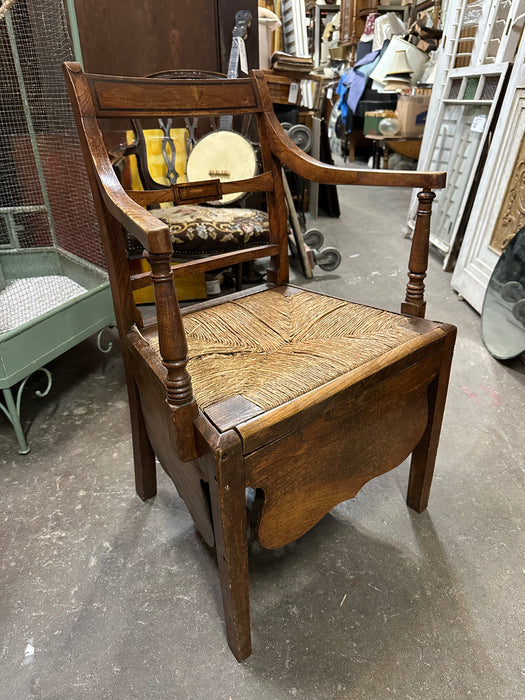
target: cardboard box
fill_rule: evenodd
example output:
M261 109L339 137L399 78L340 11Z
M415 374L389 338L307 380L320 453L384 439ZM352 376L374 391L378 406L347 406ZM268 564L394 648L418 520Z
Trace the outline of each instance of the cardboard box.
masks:
M366 111L364 117L363 134L375 136L380 135L378 128L378 124L383 118L390 117L395 117L395 112L391 110L376 110L374 111Z
M398 99L397 108L397 118L401 125L397 136L410 137L417 137L422 135L424 130L428 109L430 99L430 95L400 95Z
M336 47L330 47L329 50L330 58L336 60L345 60L349 51L349 46L338 46Z

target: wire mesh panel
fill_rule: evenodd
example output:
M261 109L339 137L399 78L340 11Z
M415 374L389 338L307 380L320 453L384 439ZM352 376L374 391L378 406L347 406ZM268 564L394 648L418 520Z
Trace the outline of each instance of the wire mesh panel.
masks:
M114 321L109 285L100 244L94 208L75 125L61 69L62 62L73 58L65 9L61 0L0 0L0 387L3 397L0 410L12 425L22 454L29 450L21 420L21 396L29 375L40 370L47 378L48 386L39 396L45 396L51 388L51 373L43 365ZM16 398L11 391L17 383Z
M104 269L104 260L98 236L96 218L73 117L61 69L62 62L73 58L65 8L60 0L48 0L36 3L29 0L4 0L0 12L0 333L10 329L18 318L26 321L48 309L52 299L59 305L70 298L73 291L78 295L100 284L100 269ZM28 284L33 292L23 295L20 279L30 280L45 277L40 285ZM33 305L26 313L12 313L13 298L18 300L17 306ZM19 294L5 295L16 280Z

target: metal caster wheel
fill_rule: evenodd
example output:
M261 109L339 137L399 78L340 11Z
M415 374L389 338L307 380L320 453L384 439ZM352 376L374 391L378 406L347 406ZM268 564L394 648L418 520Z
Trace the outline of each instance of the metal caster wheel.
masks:
M324 240L324 236L320 230L314 229L310 229L304 233L303 238L306 245L313 249L318 250L323 246Z
M301 124L296 124L287 131L288 135L294 142L297 146L307 153L311 150L312 142L312 133L310 129L305 125Z
M327 271L332 271L336 269L340 264L342 259L341 255L337 249L331 247L327 247L317 253L315 257L315 262L322 270Z

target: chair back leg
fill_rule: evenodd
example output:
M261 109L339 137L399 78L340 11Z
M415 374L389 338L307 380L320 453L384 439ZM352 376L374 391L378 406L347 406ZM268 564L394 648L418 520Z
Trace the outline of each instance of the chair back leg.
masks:
M126 372L132 433L136 492L142 500L146 500L156 495L157 491L156 460L154 452L148 437L141 406L137 387L130 372Z

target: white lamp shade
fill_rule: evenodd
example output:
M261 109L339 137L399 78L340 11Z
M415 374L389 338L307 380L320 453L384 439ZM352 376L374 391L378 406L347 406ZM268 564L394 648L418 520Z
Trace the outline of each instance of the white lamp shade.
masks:
M390 71L395 55L397 51L402 51L406 53L406 58L412 72L411 81L414 85L422 75L425 64L429 59L428 54L397 36L393 36L384 54L377 65L372 72L370 77L384 87L387 81L386 73Z
M395 75L402 75L406 74L407 76L411 75L413 71L407 59L407 55L405 50L396 50L390 67L385 74L385 78Z

